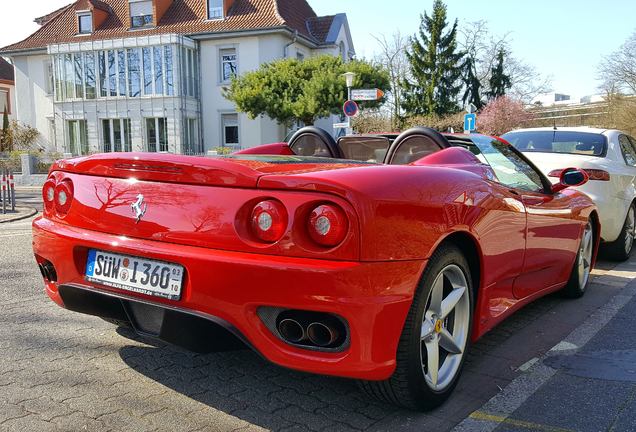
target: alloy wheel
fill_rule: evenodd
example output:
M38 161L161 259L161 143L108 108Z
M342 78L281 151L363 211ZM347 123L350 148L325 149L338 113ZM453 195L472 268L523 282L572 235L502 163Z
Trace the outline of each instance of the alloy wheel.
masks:
M442 391L452 383L460 368L467 343L470 324L470 295L467 281L463 271L457 265L451 264L444 268L437 276L433 284L428 300L421 327L420 340L420 355L423 373L426 381L430 388L435 391Z
M636 236L636 221L634 208L635 207L631 206L628 211L625 226L626 233L625 238L625 252L628 256L633 246L634 240Z
M579 285L581 289L584 289L587 284L591 270L592 257L593 253L593 232L592 225L589 221L585 228L581 241L579 252L578 267ZM632 210L632 217L634 216L633 209Z

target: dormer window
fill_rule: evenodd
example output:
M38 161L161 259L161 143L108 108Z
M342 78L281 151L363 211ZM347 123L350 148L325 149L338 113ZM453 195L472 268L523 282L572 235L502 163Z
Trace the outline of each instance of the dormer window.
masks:
M212 20L219 19L224 19L224 0L208 0L208 19Z
M82 13L78 15L78 24L79 34L88 34L92 33L93 29L93 22L91 13Z
M130 6L131 28L137 28L149 26L153 25L153 7L152 0L146 0L136 1L130 0Z

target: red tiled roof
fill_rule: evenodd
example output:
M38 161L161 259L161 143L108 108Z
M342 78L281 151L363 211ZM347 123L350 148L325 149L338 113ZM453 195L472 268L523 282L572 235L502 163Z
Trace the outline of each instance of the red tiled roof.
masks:
M2 58L0 56L0 80L13 81L14 81L14 69L13 65L12 65Z
M34 22L41 26L45 25L49 21L54 18L66 9L73 5L69 4L56 10L48 14L34 19Z
M257 29L287 27L318 43L324 40L322 27L316 36L312 35L306 20L313 20L317 18L315 13L306 0L235 0L225 20L207 20L206 0L175 0L166 12L157 27L132 31L128 29L129 18L128 0L90 0L94 5L107 6L112 12L103 24L90 35L76 36L76 15L75 8L66 6L27 39L0 49L1 52L46 48L50 44L131 37L170 33L185 34L226 32ZM71 6L87 0L79 0Z
M315 17L307 20L307 26L310 32L315 38L321 42L325 41L328 35L336 15L330 15L332 16Z

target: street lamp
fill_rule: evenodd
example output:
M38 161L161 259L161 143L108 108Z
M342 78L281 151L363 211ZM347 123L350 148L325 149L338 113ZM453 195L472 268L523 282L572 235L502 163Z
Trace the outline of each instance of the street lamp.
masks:
M343 74L345 78L347 87L348 89L348 100L351 100L351 90L353 86L353 82L356 75L355 73L351 72L347 72Z
M348 96L347 101L350 101L352 96L352 92L353 82L356 75L355 73L351 72L347 72L343 74L345 78L348 91ZM346 128L346 135L351 135L353 131L352 132L350 121L350 119L346 120L348 121L349 127Z

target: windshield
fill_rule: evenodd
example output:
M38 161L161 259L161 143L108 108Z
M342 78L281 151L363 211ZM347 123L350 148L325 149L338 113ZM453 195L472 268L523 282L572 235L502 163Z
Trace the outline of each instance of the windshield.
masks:
M500 183L512 188L536 192L542 192L545 188L539 173L527 162L508 145L496 139L478 135L475 135L470 137L473 145L461 145L469 150L479 158L483 162L490 165Z
M592 156L601 156L605 153L606 143L606 138L602 134L585 132L561 131L527 131L511 132L501 136L512 144L515 148L523 152L534 152L553 153L572 154Z

